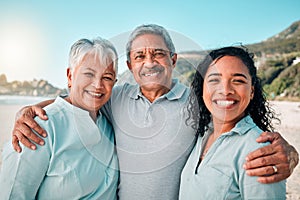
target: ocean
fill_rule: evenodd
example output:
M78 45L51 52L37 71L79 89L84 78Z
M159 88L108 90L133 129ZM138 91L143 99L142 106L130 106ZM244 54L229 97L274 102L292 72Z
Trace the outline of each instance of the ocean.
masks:
M16 96L4 95L0 95L0 105L29 105L34 104L41 101L48 99L49 99L49 97L45 97L27 96Z

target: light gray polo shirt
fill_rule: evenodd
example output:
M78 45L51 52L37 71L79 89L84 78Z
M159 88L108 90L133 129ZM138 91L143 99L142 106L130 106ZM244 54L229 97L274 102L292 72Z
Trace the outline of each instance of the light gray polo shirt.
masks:
M185 123L187 117L186 106L190 90L176 80L173 80L172 89L166 94L157 99L152 103L141 94L139 86L135 85L126 84L114 87L110 101L105 106L105 111L114 128L120 168L120 182L118 195L121 200L138 200L142 199L147 200L169 199L174 200L178 199L180 178L180 174L191 151L195 142L195 131Z

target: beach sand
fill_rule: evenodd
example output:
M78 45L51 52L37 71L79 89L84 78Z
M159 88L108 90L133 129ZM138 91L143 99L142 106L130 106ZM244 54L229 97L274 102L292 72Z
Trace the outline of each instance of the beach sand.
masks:
M276 113L280 114L279 118L281 119L281 124L280 126L276 126L278 130L287 141L291 144L297 149L298 153L300 153L300 121L299 123L300 115L300 102L286 102L282 101L284 102L271 102L272 107L275 109ZM293 173L288 179L287 182L287 199L290 200L300 200L300 164L298 164Z
M299 153L300 151L300 125L299 121L300 115L300 102L275 102L271 102L272 107L275 109L276 113L282 114L278 117L281 119L281 126L276 126L278 131L282 134L285 139L296 148ZM3 144L10 139L14 121L15 114L23 105L0 105L0 121L1 125L0 134L0 149L2 153ZM288 178L287 183L287 200L300 200L300 163L295 169L292 175ZM0 154L0 167L2 158Z

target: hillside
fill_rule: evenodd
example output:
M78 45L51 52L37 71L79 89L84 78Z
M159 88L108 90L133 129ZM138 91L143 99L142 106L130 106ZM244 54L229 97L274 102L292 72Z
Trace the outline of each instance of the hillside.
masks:
M249 49L253 52L258 56L260 57L265 56L275 56L284 54L288 54L294 52L299 52L300 50L300 21L297 21L281 32L271 37L266 40L256 44L248 45Z
M266 40L256 44L247 45L250 51L254 52L256 59L259 75L262 80L263 85L266 92L269 97L273 99L279 99L300 100L300 31L300 21L297 21L281 32L271 37Z
M57 96L61 94L65 94L67 93L66 89L62 89L55 87L51 84L44 80L23 81L17 81L7 82L7 78L4 74L0 74L0 95L10 95L31 96L42 96L53 97Z
M247 49L255 55L255 61L258 68L258 73L261 79L267 96L272 99L278 99L295 100L300 101L300 21L297 21L281 32L259 43L245 45ZM188 86L193 78L194 70L203 57L206 52L180 52L178 55L178 59L176 67L173 73L173 76L181 81ZM129 71L127 71L120 75L118 84L122 84L125 82L129 82L134 83L134 79Z

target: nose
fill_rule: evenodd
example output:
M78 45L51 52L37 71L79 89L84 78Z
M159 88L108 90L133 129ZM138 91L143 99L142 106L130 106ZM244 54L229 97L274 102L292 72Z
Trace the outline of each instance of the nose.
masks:
M221 86L220 90L222 94L226 95L233 94L234 92L234 90L231 83L229 82L231 81L224 81L221 85Z
M104 87L103 86L103 84L101 78L95 78L92 83L92 87L93 85L96 89Z
M151 53L147 53L144 60L144 66L150 68L156 65L157 64L155 58Z

